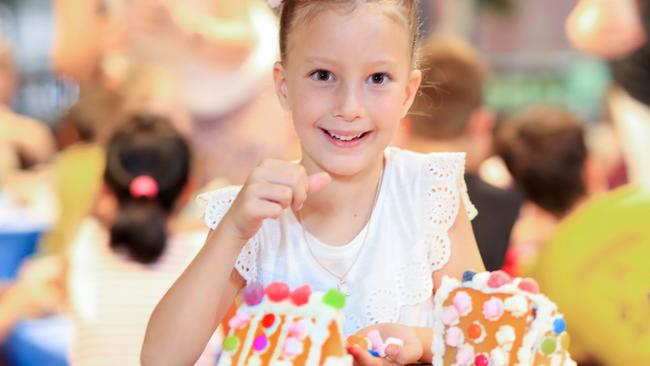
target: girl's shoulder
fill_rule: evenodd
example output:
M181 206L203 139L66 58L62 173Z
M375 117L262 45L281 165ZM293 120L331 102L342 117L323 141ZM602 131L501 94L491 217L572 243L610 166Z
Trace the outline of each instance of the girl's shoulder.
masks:
M435 179L433 180L450 179L457 179L464 175L466 153L460 152L436 152L424 154L397 148L391 147L386 149L386 156L388 163L397 174L406 178L411 179L415 176L420 176L426 180Z

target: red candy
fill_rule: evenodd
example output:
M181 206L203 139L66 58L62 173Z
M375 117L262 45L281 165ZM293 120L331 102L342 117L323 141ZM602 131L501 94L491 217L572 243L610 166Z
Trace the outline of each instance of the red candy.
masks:
M524 279L520 282L518 287L523 291L525 291L534 294L538 294L540 293L540 289L538 284L535 280L530 278L525 278L527 279Z
M486 355L482 354L479 355L475 357L475 365L478 366L489 366L489 360Z
M274 302L280 302L289 297L290 293L289 286L285 283L279 282L275 282L270 284L266 287L265 292L269 299Z
M269 328L273 326L275 322L275 315L270 313L268 314L267 314L263 317L261 322L263 327L265 328Z
M470 339L476 339L480 338L482 334L482 330L480 326L477 324L471 324L468 328L468 335Z
M503 271L495 271L491 273L487 283L490 288L498 288L510 282L511 280L510 276L506 273Z
M292 301L296 306L300 306L308 303L309 301L310 296L312 292L310 287L307 285L300 287L292 292L290 296Z

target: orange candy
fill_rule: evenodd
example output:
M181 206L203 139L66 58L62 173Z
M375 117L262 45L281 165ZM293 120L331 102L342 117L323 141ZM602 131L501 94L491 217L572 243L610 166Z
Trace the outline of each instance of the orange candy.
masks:
M471 339L476 339L480 338L482 334L482 330L480 326L478 324L472 323L468 328L468 337Z
M352 335L347 338L347 343L349 346L358 345L362 350L370 349L370 345L367 339L361 336L357 335Z

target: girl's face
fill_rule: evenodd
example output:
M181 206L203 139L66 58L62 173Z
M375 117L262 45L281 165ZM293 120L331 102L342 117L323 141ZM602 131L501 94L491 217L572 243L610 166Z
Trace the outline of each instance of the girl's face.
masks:
M377 5L365 4L359 6L351 13L329 10L322 11L309 20L294 27L290 35L285 63L277 63L274 70L276 90L285 109L291 111L296 131L301 141L304 164L309 167L319 168L335 176L352 176L378 164L400 122L410 107L420 82L420 73L411 69L409 36L405 25L386 15L385 9Z

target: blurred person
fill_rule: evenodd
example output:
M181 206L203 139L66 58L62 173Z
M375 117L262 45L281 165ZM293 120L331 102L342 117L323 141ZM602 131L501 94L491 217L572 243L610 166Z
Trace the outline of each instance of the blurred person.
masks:
M20 78L15 67L11 49L8 44L0 41L0 181L13 170L24 169L46 162L55 151L54 139L50 130L44 123L27 117L16 114L12 111L10 106Z
M407 149L425 153L435 151L460 151L468 153L465 177L468 192L479 212L485 212L473 219L472 224L483 260L488 270L497 270L503 266L512 228L518 216L521 203L521 199L516 191L499 188L484 181L479 174L479 167L491 153L494 122L494 114L484 104L483 92L487 71L479 56L471 46L460 39L450 38L442 38L433 36L420 49L420 65L423 71L423 84L406 119L406 137L402 143Z
M148 319L155 305L199 249L205 234L204 229L196 232L184 230L177 219L178 210L186 198L191 162L190 148L185 140L166 119L141 115L131 119L116 130L107 145L104 187L96 204L95 217L85 221L70 251L68 283L69 300L74 321L75 338L71 358L71 365L139 365L140 349ZM208 345L198 364L213 364L216 359L215 350Z
M551 225L535 230L546 231L543 244L531 251L535 263L527 273L537 278L543 291L563 309L572 337L572 355L578 359L589 357L605 365L641 365L650 362L650 321L648 303L650 269L646 262L650 255L650 228L646 223L650 213L650 198L644 189L633 185L626 186L611 192L602 192L605 182L588 155L582 124L571 114L565 111L546 107L534 107L519 114L508 122L498 134L498 148L514 178L532 202L544 212Z

